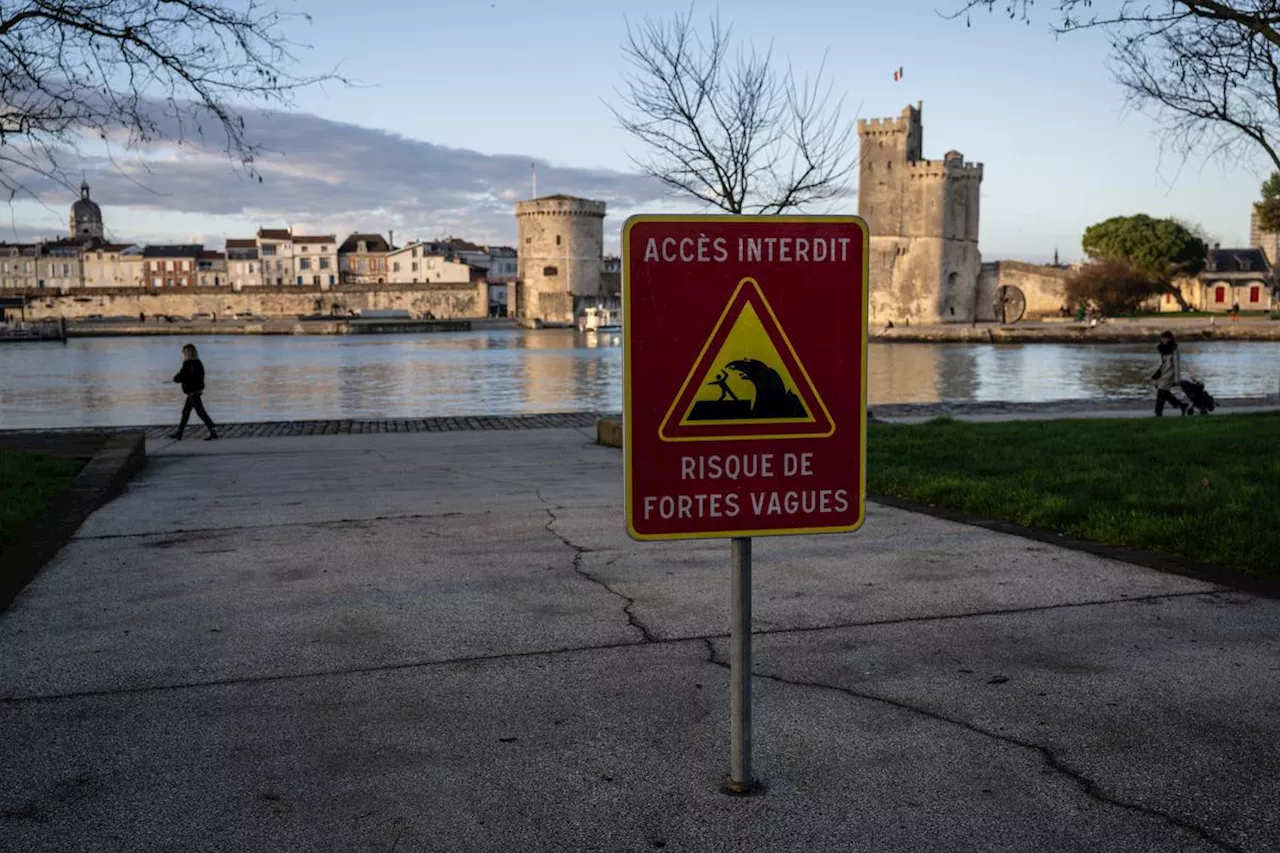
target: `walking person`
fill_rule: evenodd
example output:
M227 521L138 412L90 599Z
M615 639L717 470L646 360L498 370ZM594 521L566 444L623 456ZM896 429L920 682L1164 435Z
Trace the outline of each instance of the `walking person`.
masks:
M182 349L184 362L181 369L172 381L179 383L186 397L178 430L170 436L176 440L181 440L191 413L193 409L209 430L209 434L204 440L213 440L218 438L215 427L202 402L202 396L205 386L204 378L205 374L203 365L200 360L195 345L187 344Z
M1180 360L1176 341L1172 332L1166 330L1161 335L1157 349L1161 357L1160 366L1151 377L1156 382L1157 394L1155 409L1155 416L1162 416L1165 404L1170 403L1179 408L1184 416L1188 414L1188 405L1179 400L1172 392L1173 388L1181 386Z

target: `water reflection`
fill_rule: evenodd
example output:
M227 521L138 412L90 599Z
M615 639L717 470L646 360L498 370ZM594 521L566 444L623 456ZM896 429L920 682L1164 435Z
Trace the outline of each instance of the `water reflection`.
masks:
M218 420L280 420L620 410L623 384L620 334L581 334L568 330L497 330L454 334L329 337L208 337L195 340L210 374L206 403ZM1089 399L1151 396L1149 377L1157 360L1149 345L952 345L875 343L869 348L868 397L870 403L906 402ZM29 343L0 345L0 428L161 423L176 420L183 398L171 379L180 365L182 339L176 338L77 339L67 343ZM1260 396L1277 391L1280 343L1184 343L1183 370L1200 376L1217 397Z

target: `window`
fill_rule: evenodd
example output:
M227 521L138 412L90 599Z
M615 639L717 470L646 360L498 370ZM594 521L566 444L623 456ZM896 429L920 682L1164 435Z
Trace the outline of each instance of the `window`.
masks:
M312 277L313 281L312 280L313 285L319 287L321 284L321 277L317 275Z
M1226 299L1226 288L1223 286L1218 286L1215 290L1215 303L1225 303Z
M296 284L298 285L302 285L303 283L303 277L299 275L300 276L296 276Z
M277 249L276 244L269 243L265 243L260 245L260 253L264 256L275 256L277 253Z
M356 271L359 273L365 273L367 270L367 264L365 259L361 258L356 258Z
M556 235L555 242L557 246L561 245L561 235Z
M208 282L206 275L200 275L200 286L207 286Z
M1251 286L1250 291L1249 302L1256 303L1260 301L1260 286Z
M419 271L419 265L416 261L411 264L411 271L415 273Z
M158 288L160 285L160 278L152 276L152 286Z
M545 266L543 269L543 275L547 277L552 277L557 275L558 271L557 267L553 266Z
M68 277L70 274L70 265L64 262L63 267L63 277Z
M302 270L311 270L311 262L309 258L304 258L299 260L299 268Z
M167 278L166 281L166 286L171 287L173 287L174 283L174 279L172 278Z
M395 261L392 265L392 271L396 272L400 272L400 263Z
M418 252L417 248L415 248L411 250L411 254L413 258L417 258L418 256Z
M331 286L335 284L335 279L333 275L329 275L328 278L328 282Z
M250 274L254 273L254 264L249 262L248 267L248 271Z
M318 267L322 270L326 270L330 268L330 259L326 257L319 258Z
M304 253L308 251L308 247L305 245L300 246L300 251Z

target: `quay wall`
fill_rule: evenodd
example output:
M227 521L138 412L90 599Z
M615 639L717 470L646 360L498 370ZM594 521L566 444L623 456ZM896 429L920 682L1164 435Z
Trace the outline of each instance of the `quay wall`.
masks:
M29 321L49 318L84 319L92 315L115 316L164 315L190 318L199 313L229 319L238 313L250 313L256 317L280 318L322 314L343 318L368 310L403 310L418 318L430 312L437 319L474 319L488 316L488 284L483 281L458 284L376 285L346 285L326 290L312 286L246 287L237 292L228 287L168 289L130 288L77 288L57 292L46 290L27 291L26 317Z

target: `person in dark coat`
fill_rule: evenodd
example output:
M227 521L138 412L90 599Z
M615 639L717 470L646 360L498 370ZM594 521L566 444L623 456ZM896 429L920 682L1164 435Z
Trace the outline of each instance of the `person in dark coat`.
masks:
M213 440L218 438L215 427L202 402L202 396L205 386L205 372L194 345L188 344L182 348L184 361L181 369L172 381L180 384L186 398L178 428L170 437L176 440L181 440L191 413L193 409L210 431L205 440Z
M1161 357L1161 364L1152 377L1156 384L1157 392L1155 407L1155 416L1162 416L1166 402L1171 403L1180 409L1183 415L1188 414L1188 405L1180 400L1172 393L1172 388L1181 387L1180 360L1177 345L1171 330L1161 334L1157 349Z

